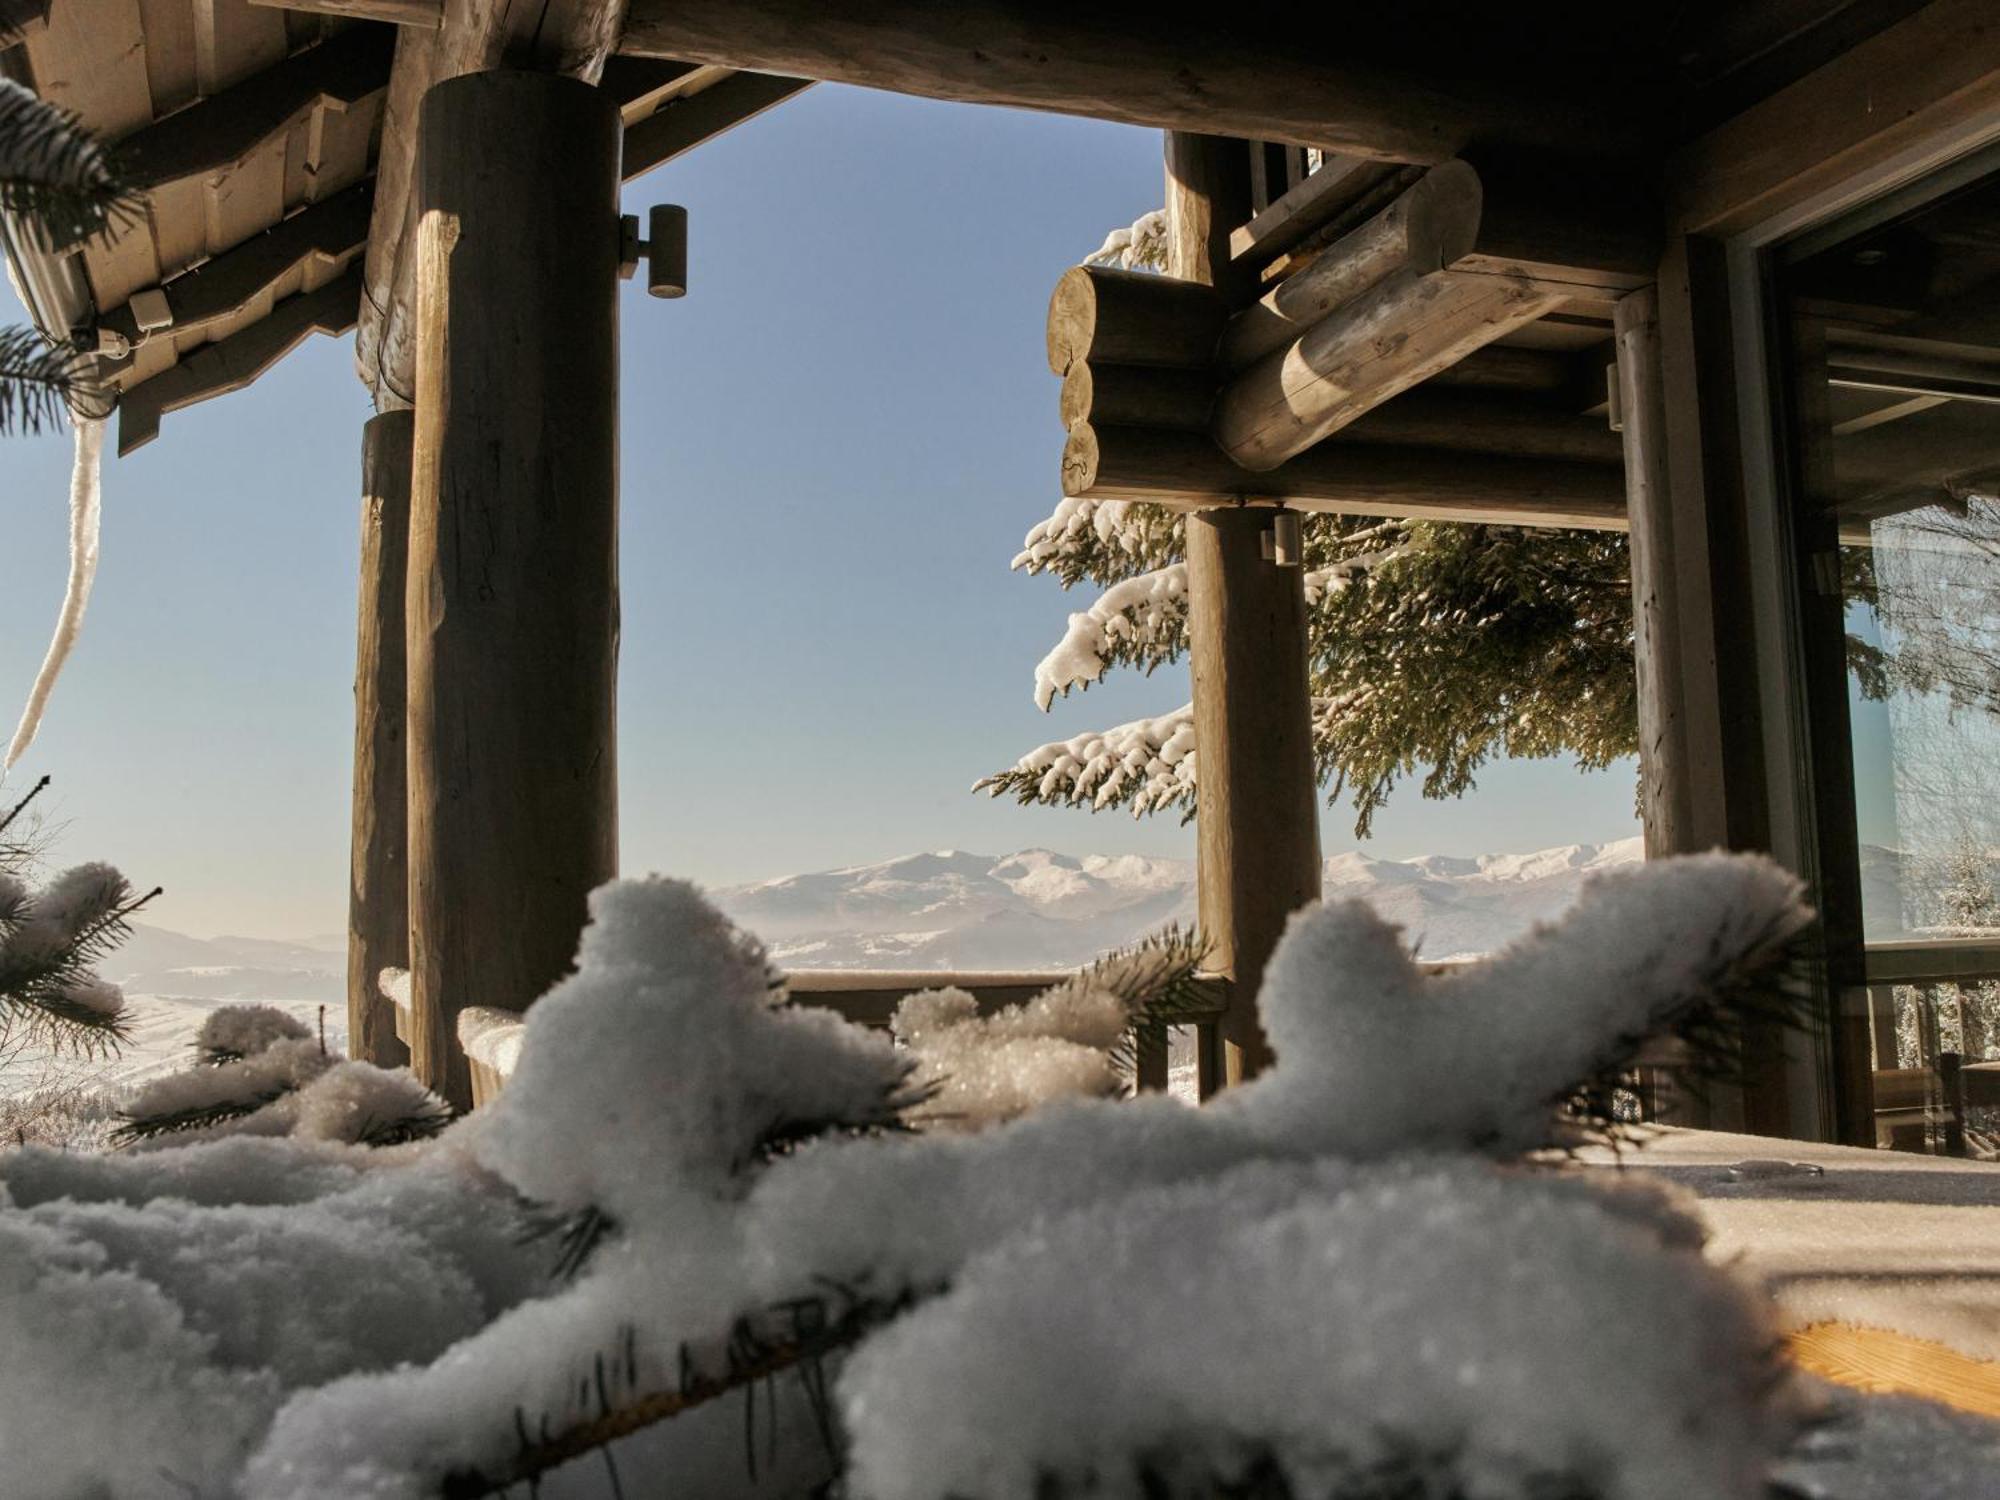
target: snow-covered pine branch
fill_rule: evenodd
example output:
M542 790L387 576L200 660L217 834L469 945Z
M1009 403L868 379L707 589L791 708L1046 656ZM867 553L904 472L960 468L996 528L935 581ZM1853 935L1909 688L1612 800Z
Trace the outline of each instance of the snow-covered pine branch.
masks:
M890 1031L917 1062L916 1080L928 1093L916 1119L960 1130L982 1128L1064 1097L1113 1097L1133 1087L1140 1028L1173 1024L1202 999L1195 979L1207 947L1196 935L1171 927L1131 948L1111 954L1024 1002L981 1016L974 996L958 987L921 991L905 997L893 1015Z
M1112 664L1135 665L1149 672L1160 664L1177 659L1185 644L1187 617L1187 568L1183 562L1116 583L1085 611L1071 613L1064 636L1035 668L1036 705L1046 712L1055 697L1100 680Z
M1631 668L1631 614L1624 539L1614 534L1311 515L1305 518L1304 541L1316 765L1332 800L1351 797L1361 837L1397 782L1424 766L1423 794L1437 799L1471 790L1478 770L1494 756L1573 756L1581 769L1601 769L1636 749L1636 691ZM1134 725L1042 746L978 787L1049 805L1131 806L1138 812L1191 805L1192 764L1168 786L1154 755L1135 756ZM1075 581L1131 582L1142 552L1156 574L1178 562L1183 541L1179 519L1140 505L1124 511L1067 500L1033 532L1015 566ZM1171 655L1185 633L1180 620L1161 634L1122 633L1108 623L1102 600L1096 611L1074 615L1062 645L1037 669L1037 701L1095 678L1121 660L1149 666Z
M1599 1500L1757 1500L1791 1424L1763 1312L1700 1255L1701 1229L1660 1195L1535 1169L1527 1153L1567 1138L1562 1101L1666 1028L1721 1056L1730 1021L1757 1015L1743 984L1806 919L1795 880L1761 858L1714 856L1640 866L1588 882L1572 915L1449 981L1420 974L1396 931L1353 903L1301 912L1274 955L1259 1006L1278 1064L1199 1111L1163 1097L1062 1099L981 1131L909 1132L921 1084L890 1041L775 995L760 950L682 883L625 881L598 892L576 972L527 1013L519 1069L495 1103L429 1142L375 1154L333 1136L226 1137L101 1158L29 1149L0 1158L0 1272L20 1294L0 1301L0 1493L147 1495L169 1471L194 1491L261 1500L428 1500L550 1478L562 1494L602 1500L632 1483L705 1496L805 1497L836 1480L885 1500L1154 1492L1203 1493L1256 1476L1270 1495L1347 1495L1389 1477L1509 1500L1559 1493ZM1114 1009L1085 980L982 1037L990 1048L1048 1030L1110 1035ZM551 1276L547 1246L523 1244L523 1200L616 1225L571 1277ZM205 1038L207 1054L255 1044L249 1024ZM754 1467L732 1392L753 1401Z
M1164 715L1136 720L1045 744L1023 756L1014 767L983 779L974 787L996 796L1013 794L1019 802L1086 807L1094 811L1127 805L1136 816L1175 806L1191 817L1194 810L1195 763L1192 704Z
M134 223L143 208L142 198L120 176L114 159L74 114L46 101L13 79L0 79L0 209L29 224L45 248L64 252L84 240Z
M1129 226L1111 231L1097 250L1085 258L1084 264L1107 266L1121 269L1163 271L1166 263L1168 225L1164 209L1155 209L1143 215Z
M136 896L122 874L108 864L94 863L73 867L37 890L22 875L0 866L0 1030L24 1029L33 1039L58 1051L73 1049L89 1054L115 1049L127 1034L122 991L96 974L95 965L129 935L129 919L151 896Z
M1106 586L1144 571L1180 560L1183 551L1183 521L1179 514L1139 502L1063 498L1051 514L1031 528L1011 567L1030 574L1051 573L1067 588L1086 580Z
M231 1137L279 1137L373 1147L397 1145L434 1136L452 1121L451 1110L406 1069L386 1069L329 1053L298 1019L267 1005L220 1007L206 1018L194 1044L194 1066L141 1085L122 1105L112 1141L123 1146L174 1144Z

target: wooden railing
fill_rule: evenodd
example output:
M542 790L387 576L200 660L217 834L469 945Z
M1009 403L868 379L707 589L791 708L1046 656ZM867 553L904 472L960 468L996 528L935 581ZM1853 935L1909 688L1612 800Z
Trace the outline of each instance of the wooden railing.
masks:
M1065 970L969 971L819 969L791 971L787 976L791 998L797 1003L829 1008L856 1024L886 1028L899 1002L917 990L956 987L972 993L983 1015L1023 1002L1069 976ZM495 1096L511 1071L512 1049L518 1048L520 1014L475 1007L460 1015L460 1039L470 1061L475 1107ZM1228 982L1218 976L1199 980L1208 1002L1186 1010L1186 1023L1195 1030L1197 1092L1205 1099L1222 1085L1222 1059L1216 1024L1227 1006ZM1137 1045L1137 1084L1141 1090L1160 1091L1168 1086L1169 1030L1162 1025L1143 1029ZM393 997L397 1035L408 1041L411 1020L406 998Z
M953 987L972 993L983 1015L1024 1001L1068 977L1068 971L888 971L819 969L792 971L788 976L790 992L795 1002L831 1008L857 1024L885 1027L902 997L919 990ZM1228 981L1218 976L1198 980L1207 992L1207 1003L1187 1013L1187 1023L1194 1028L1197 1093L1205 1099L1222 1086L1223 1068L1217 1025L1228 1003ZM1166 1026L1143 1029L1137 1045L1137 1086L1144 1091L1162 1091L1168 1085L1169 1039Z
M1954 1156L1989 1155L2000 1150L2000 1062L1982 1061L1984 1050L2000 1037L1985 1037L1966 995L1972 987L2000 982L2000 942L1988 937L1899 939L1869 944L1865 952L1865 991L1872 1051L1873 1109L1879 1146ZM1946 1045L1946 1008L1956 1024L1953 1044Z

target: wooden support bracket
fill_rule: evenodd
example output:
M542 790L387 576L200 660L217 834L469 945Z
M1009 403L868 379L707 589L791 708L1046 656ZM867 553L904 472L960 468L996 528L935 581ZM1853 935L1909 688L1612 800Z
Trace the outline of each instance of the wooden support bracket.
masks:
M124 176L139 190L226 168L319 108L345 109L384 89L389 81L394 35L375 28L355 27L141 129L116 144L115 159Z
M297 295L280 304L271 315L222 340L199 349L179 363L122 393L119 403L119 453L121 457L156 437L162 415L249 385L313 332L340 335L355 327L361 290L359 267L351 267L343 276L314 291Z
M755 73L735 73L687 96L670 99L650 116L629 124L624 135L622 175L626 182L747 121L810 87L810 80Z
M338 266L358 255L366 244L373 184L366 179L289 217L256 237L165 283L161 288L173 317L169 336L181 334L233 316L295 272L315 263ZM141 333L129 302L104 314L101 325L136 343Z
M443 0L249 0L251 6L384 22L434 30L440 23L443 12Z

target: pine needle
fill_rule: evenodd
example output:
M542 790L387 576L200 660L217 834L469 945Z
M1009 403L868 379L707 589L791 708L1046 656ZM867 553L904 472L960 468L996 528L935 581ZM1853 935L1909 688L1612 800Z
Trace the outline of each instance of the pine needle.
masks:
M1812 994L1808 979L1812 932L1794 932L1790 914L1779 914L1767 936L1742 948L1725 950L1719 939L1707 958L1707 972L1695 996L1676 1009L1653 1017L1654 1029L1644 1034L1624 1034L1608 1041L1590 1074L1557 1100L1561 1122L1587 1139L1614 1146L1640 1140L1619 1110L1617 1096L1625 1090L1643 1052L1663 1040L1676 1044L1677 1061L1659 1066L1679 1088L1695 1099L1708 1099L1718 1087L1738 1086L1748 1081L1746 1060L1758 1039L1779 1038L1807 1031L1812 1018Z
M42 99L14 80L0 79L0 209L16 217L51 252L62 252L96 236L114 234L138 221L144 200L121 176L106 149L73 113Z
M0 327L0 436L37 435L58 425L68 416L99 418L108 415L115 402L99 381L95 359L68 347L52 344L32 327Z

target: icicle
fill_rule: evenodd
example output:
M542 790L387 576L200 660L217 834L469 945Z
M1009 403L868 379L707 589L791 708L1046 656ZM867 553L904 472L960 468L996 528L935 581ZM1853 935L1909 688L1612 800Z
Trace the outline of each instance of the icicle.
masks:
M11 768L33 743L51 693L78 637L98 564L101 505L101 453L105 421L94 418L75 419L75 455L71 484L70 569L64 600L53 637L1 769Z

